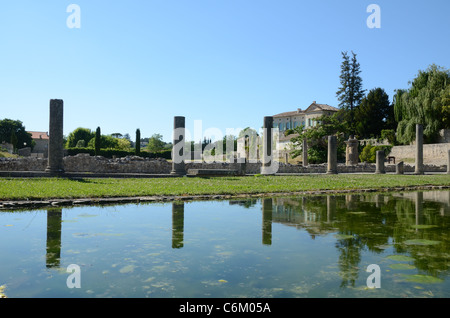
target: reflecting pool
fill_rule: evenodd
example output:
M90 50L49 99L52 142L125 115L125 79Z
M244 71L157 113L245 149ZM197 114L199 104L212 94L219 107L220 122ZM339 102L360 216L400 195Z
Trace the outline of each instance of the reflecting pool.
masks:
M134 204L129 205L50 208L43 210L0 212L0 292L11 298L32 297L138 297L234 298L239 297L269 298L320 297L450 297L450 240L449 235L450 213L450 191L431 191L382 194L354 194L348 195L279 197L255 199ZM369 270L374 263L379 270ZM70 265L75 265L79 270L72 271Z

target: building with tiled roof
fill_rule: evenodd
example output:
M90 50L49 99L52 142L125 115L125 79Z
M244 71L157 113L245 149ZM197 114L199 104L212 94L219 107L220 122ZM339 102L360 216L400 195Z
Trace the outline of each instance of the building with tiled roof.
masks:
M339 110L332 106L325 104L319 104L314 101L306 110L302 110L299 108L295 111L290 111L277 114L273 115L274 123L274 127L278 127L280 132L282 132L286 130L295 128L302 125L306 128L314 126L317 124L316 118L325 115L331 115L337 112Z
M310 127L315 127L318 123L316 119L317 118L323 115L332 115L339 111L339 109L326 104L319 104L315 101L304 110L299 108L295 111L282 112L273 116L273 122L274 128L279 128L279 138L276 146L278 151L287 151L291 148L290 139L296 135L292 135L284 136L284 132L287 130L302 126L306 129Z
M35 143L34 147L33 148L33 153L39 153L46 154L48 151L49 136L48 132L30 131L27 132L31 134L32 139Z

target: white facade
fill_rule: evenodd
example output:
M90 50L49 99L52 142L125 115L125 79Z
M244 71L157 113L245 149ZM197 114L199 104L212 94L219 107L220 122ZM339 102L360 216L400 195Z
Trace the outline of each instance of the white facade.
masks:
M279 129L280 135L279 143L276 146L277 150L281 151L286 150L290 150L291 146L290 139L295 135L284 136L283 132L289 129L293 129L299 126L302 126L306 129L310 127L313 127L320 123L315 119L324 115L328 115L330 116L336 113L339 109L329 105L325 104L319 104L314 101L306 110L302 110L299 108L295 111L285 112L274 115L273 118L274 128L276 127Z

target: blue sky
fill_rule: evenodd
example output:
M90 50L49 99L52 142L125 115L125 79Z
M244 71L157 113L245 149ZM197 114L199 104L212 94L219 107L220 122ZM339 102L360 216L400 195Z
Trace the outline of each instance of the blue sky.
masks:
M433 64L450 68L450 0L413 1L395 0L323 0L311 1L289 0L113 0L51 0L16 1L2 1L0 8L0 118L20 119L28 130L47 131L49 99L63 99L65 108L64 131L66 135L79 126L94 130L99 126L104 134L129 133L133 139L137 127L144 138L160 132L166 141L171 141L173 116L185 116L187 129L193 133L194 120L201 120L204 133L209 128L217 128L225 134L226 128L261 128L264 116L308 107L313 101L336 106L342 51L354 51L361 66L364 89L383 87L392 100L395 89L406 88L419 71ZM69 28L65 22L70 15L66 10L72 2L81 8L81 28ZM371 13L365 11L372 2L381 8L381 28L369 28L366 22Z

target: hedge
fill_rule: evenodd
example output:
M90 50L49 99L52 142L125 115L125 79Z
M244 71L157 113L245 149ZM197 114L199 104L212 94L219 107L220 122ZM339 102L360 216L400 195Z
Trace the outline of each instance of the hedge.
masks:
M137 156L134 150L104 149L100 149L98 155L107 158L113 158L113 156L119 158L129 156ZM158 158L171 159L171 149L151 153L146 151L142 151L139 153L139 157L150 158ZM80 153L87 153L91 155L91 156L95 156L95 149L87 147L83 148L77 148L74 147L70 148L66 148L68 156L74 156Z

